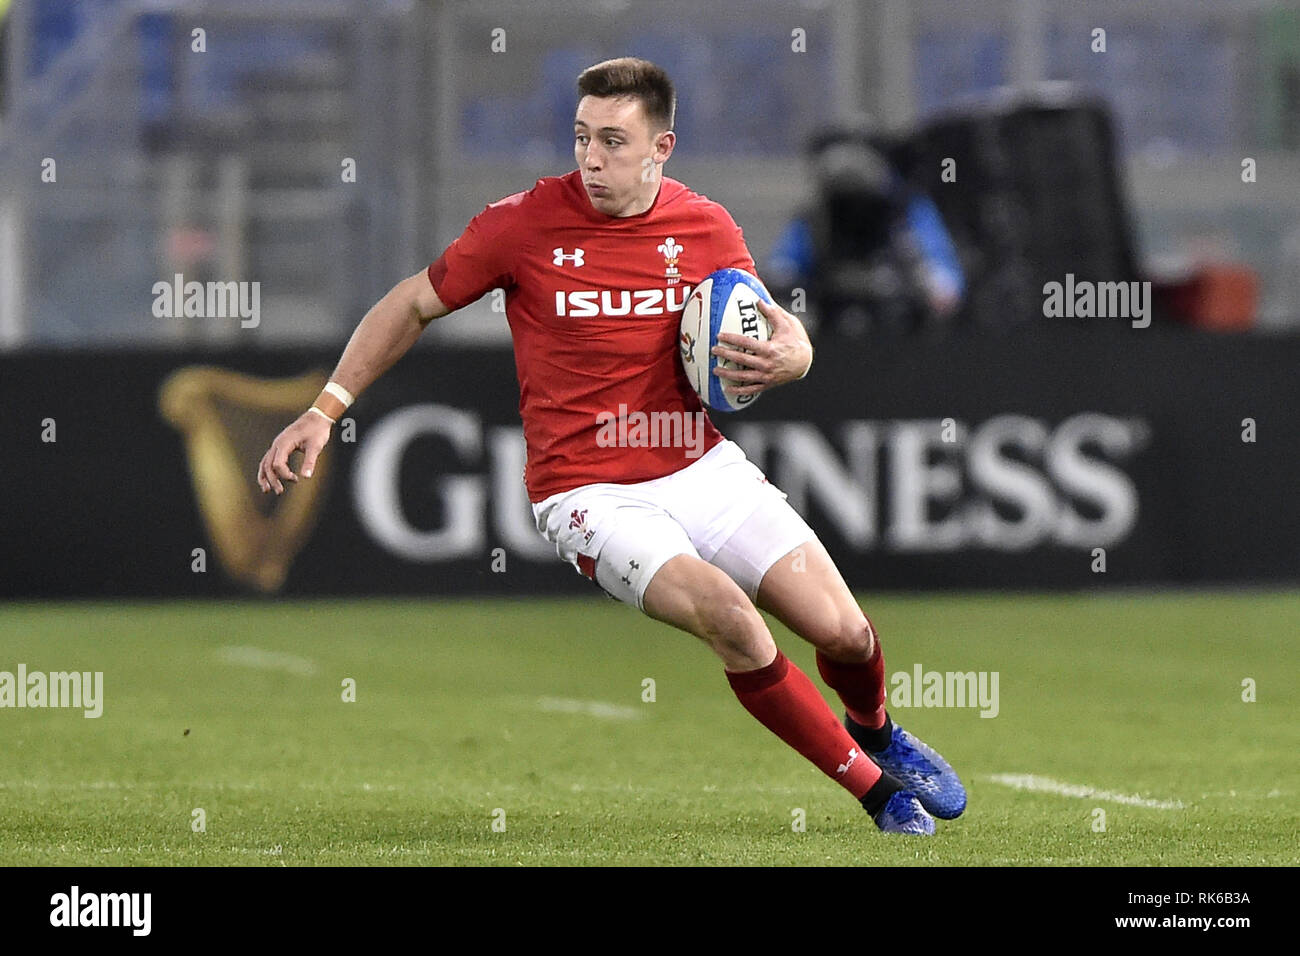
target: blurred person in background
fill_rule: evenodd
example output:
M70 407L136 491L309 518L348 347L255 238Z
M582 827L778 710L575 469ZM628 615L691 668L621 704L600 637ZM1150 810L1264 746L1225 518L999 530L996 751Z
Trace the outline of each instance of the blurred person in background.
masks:
M784 229L773 248L767 271L772 286L788 297L796 287L804 289L819 332L860 336L866 334L898 335L943 329L961 304L966 284L955 246L933 201L909 186L865 123L827 129L814 137L809 146L815 197Z

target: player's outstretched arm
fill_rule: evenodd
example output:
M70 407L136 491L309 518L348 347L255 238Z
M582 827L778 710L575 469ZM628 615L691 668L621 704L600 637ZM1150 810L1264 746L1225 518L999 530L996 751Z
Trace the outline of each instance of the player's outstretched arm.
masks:
M424 271L401 281L370 309L353 333L330 380L355 397L376 380L410 349L430 320L446 315L450 310L439 298ZM283 493L285 481L298 482L298 477L289 466L288 459L296 451L303 451L302 476L310 479L320 452L329 440L332 423L347 407L339 398L323 391L312 407L279 434L259 463L256 479L263 492Z
M714 354L745 366L739 369L717 368L714 373L735 385L734 395L757 394L769 388L803 378L811 368L813 352L807 331L799 319L778 305L758 300L757 305L770 322L772 333L767 342L731 333L718 333L719 344L712 349Z

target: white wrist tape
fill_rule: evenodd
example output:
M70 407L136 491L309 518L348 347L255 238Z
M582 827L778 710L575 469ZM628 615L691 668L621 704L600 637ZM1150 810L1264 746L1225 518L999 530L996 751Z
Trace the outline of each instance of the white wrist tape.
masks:
M315 405L309 406L309 411L314 412L332 424L337 424L336 419L332 418Z
M355 400L353 395L340 385L330 380L325 386L323 390L338 399L345 407L349 407Z

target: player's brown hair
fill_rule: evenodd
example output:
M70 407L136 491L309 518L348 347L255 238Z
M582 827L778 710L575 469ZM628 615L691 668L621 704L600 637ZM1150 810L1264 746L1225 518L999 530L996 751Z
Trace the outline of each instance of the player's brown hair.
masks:
M580 95L601 97L630 96L638 98L652 128L663 130L672 129L675 115L676 98L673 83L664 69L649 61L634 57L621 57L601 62L585 69L578 77L577 86Z

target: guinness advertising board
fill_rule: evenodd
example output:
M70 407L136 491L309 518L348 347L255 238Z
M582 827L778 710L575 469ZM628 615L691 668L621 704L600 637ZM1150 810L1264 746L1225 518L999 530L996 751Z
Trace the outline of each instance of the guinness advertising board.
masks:
M1290 477L1300 432L1300 339L1204 335L1155 327L1143 330L1046 326L942 341L844 342L821 347L810 378L765 394L742 414L711 414L811 523L854 588L1103 588L1117 584L1295 583L1300 577L1300 506ZM419 347L361 397L337 430L315 476L279 498L262 494L253 480L256 463L274 435L310 403L338 356L336 351L21 353L0 357L5 487L0 503L4 542L0 597L590 593L590 584L561 562L536 530L522 482L524 452L512 355L500 349Z

